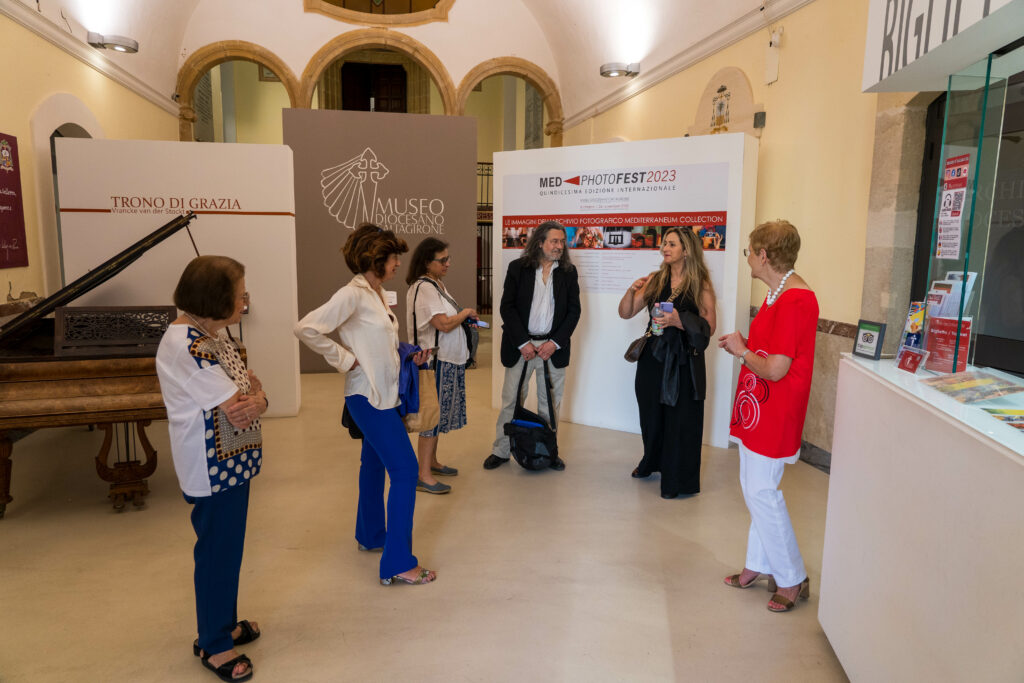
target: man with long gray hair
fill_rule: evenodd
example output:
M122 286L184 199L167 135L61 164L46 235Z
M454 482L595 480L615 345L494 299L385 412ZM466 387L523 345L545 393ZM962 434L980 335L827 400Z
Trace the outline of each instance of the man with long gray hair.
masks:
M547 395L544 389L544 361L550 361L553 399L556 417L563 393L566 368L569 362L571 336L579 320L581 311L577 270L569 259L565 228L556 221L548 221L539 225L531 235L521 257L509 264L500 305L503 332L500 354L502 365L506 368L502 393L502 408L497 421L496 436L491 453L484 462L484 469L494 469L510 460L510 443L502 428L511 419L516 403L516 393L525 363L527 373L524 390L529 386L530 376L536 371L539 402L538 413L548 415ZM564 470L566 464L557 456L549 467L559 471Z

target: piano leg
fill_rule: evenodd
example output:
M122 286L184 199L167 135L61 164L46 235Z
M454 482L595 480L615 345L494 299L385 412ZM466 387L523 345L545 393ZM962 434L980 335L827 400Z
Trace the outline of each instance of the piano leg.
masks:
M10 495L10 485L12 466L10 458L13 448L13 443L9 436L6 432L0 432L0 520L4 517L7 503L13 500Z
M111 482L109 497L115 510L122 511L128 501L138 508L145 504L144 497L150 492L146 478L154 474L157 464L157 453L146 436L145 427L151 423L150 419L133 422L140 444L146 456L146 461L132 460L125 462L115 462L111 468L109 460L110 450L114 436L114 423L106 423L98 425L105 433L104 441L96 458L96 466L99 477L105 481Z

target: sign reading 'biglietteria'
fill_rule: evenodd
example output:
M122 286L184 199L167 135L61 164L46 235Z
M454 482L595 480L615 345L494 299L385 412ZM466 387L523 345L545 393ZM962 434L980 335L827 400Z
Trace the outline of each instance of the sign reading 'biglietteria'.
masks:
M945 90L948 75L958 72L1020 36L1021 23L1017 19L1024 16L1024 0L873 0L870 5L862 85L865 91L906 91Z

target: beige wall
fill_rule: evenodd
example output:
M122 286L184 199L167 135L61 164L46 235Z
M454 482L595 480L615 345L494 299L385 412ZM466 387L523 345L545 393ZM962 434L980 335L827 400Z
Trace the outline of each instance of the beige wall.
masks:
M712 75L726 65L743 69L751 83L755 102L765 106L767 119L759 147L758 191L755 217L758 222L779 217L790 219L801 231L803 244L797 269L818 293L821 317L855 324L860 317L868 204L877 96L860 92L868 3L845 0L818 0L778 22L783 27L779 79L769 87L762 84L768 31L749 37L598 116L566 131L565 144L601 143L617 137L632 140L682 136L693 123L698 102ZM766 290L760 282L755 281L750 302L759 306Z
M291 107L286 88L279 82L260 81L258 77L258 67L256 63L243 60L232 61L234 75L236 141L240 143L283 144L282 109Z
M53 183L48 164L40 168L32 133L32 119L41 103L57 93L67 93L78 99L93 114L107 139L130 139L177 140L177 119L4 16L0 16L0 61L5 67L0 74L0 130L17 138L20 158L29 267L0 270L0 300L6 300L9 284L16 295L24 290L45 294L41 251L40 226L42 221L53 221L53 208L47 206L50 216L41 216L38 206L41 182ZM81 123L70 113L67 122ZM50 189L43 188L44 196L50 197ZM44 153L49 156L48 143Z
M493 76L482 81L481 91L472 92L467 99L466 114L477 118L477 161L491 163L495 152L502 150L503 112L502 76Z
M491 76L482 82L482 90L471 93L467 101L466 115L476 117L478 121L477 132L478 141L477 158L480 162L492 163L494 152L503 151L504 109L504 98L503 85L504 79L511 78L515 79L516 141L516 149L525 149L525 133L526 81L520 77L507 75ZM542 135L543 147L550 147L550 136ZM543 108L543 126L549 121L547 109Z

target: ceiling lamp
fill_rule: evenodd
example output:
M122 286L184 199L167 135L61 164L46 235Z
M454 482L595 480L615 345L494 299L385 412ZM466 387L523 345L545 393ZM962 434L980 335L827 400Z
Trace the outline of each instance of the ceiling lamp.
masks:
M104 35L89 31L87 37L87 41L90 46L99 49L109 49L120 52L127 53L138 53L138 42L130 38L117 35Z
M601 77L618 77L622 76L631 77L638 75L640 71L640 63L630 63L612 62L601 65L600 70Z

